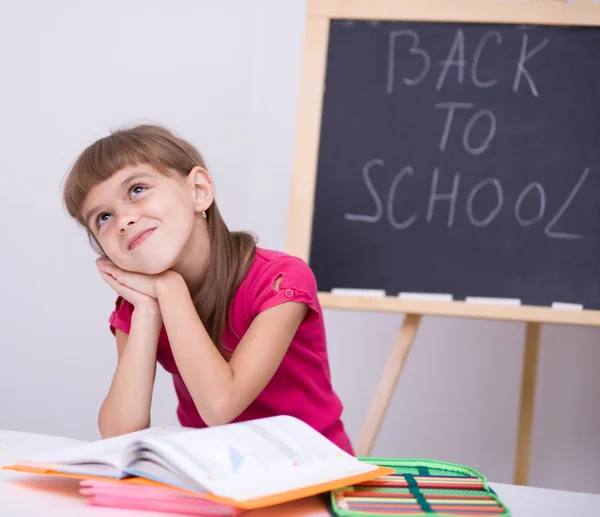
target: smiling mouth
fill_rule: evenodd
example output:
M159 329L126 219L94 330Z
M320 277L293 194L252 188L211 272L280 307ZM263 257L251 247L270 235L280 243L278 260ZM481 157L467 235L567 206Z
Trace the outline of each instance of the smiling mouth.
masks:
M153 233L156 228L152 228L142 232L135 236L133 240L129 243L129 250L132 250L138 247L147 240L152 233Z

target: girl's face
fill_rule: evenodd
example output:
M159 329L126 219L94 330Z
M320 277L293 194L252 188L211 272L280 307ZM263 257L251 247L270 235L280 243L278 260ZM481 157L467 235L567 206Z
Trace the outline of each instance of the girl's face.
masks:
M109 259L122 269L147 274L158 274L175 267L190 244L198 251L199 241L206 241L206 224L201 214L212 203L212 185L208 173L199 167L195 168L185 177L174 171L170 177L160 173L150 165L141 164L127 167L117 172L110 178L92 188L83 204L83 213L87 226L91 230Z

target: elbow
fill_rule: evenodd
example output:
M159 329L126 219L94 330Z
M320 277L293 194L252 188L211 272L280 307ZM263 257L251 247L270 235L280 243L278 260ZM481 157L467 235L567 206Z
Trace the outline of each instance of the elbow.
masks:
M223 425L230 423L239 413L235 413L231 410L231 406L225 398L214 401L206 407L202 409L198 408L198 412L207 426L211 427Z
M211 415L206 417L202 417L205 423L208 427L213 427L227 424L229 421L225 419L221 418L217 415Z
M102 439L110 438L139 431L150 427L150 418L145 419L141 419L137 421L121 417L122 418L116 418L106 414L101 410L98 416L98 426Z
M223 425L230 423L233 419L227 417L224 413L217 411L206 411L205 414L201 414L202 418L207 426L211 427Z
M105 439L123 435L146 429L150 427L150 422L138 425L122 422L124 423L104 423L106 424L99 423L98 427L101 435L102 439Z

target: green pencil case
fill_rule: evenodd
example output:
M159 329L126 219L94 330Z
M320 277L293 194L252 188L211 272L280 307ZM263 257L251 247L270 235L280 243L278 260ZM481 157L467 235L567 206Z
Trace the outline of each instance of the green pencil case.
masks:
M449 517L474 517L491 516L510 517L511 513L489 486L486 478L474 469L461 465L441 461L421 459L398 459L365 457L358 459L373 464L393 468L396 473L367 482L330 491L330 506L333 514L340 517L372 517L389 516L420 517L424 516Z

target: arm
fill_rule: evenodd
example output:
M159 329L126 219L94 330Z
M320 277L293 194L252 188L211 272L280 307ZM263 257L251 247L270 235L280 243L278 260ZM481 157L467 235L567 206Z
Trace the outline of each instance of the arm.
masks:
M106 438L146 428L150 426L150 411L156 366L156 353L159 334L162 326L162 321L157 303L144 305L138 305L133 312L129 336L119 329L116 330L118 362L111 386L98 414L98 423L102 438Z
M186 285L180 275L175 273L164 276L157 285L157 297L173 354L180 373L201 416L208 425L218 425L230 422L246 409L267 385L279 366L298 327L309 309L304 303L288 302L263 311L254 320L240 342L229 362L223 358L212 341L197 313Z

